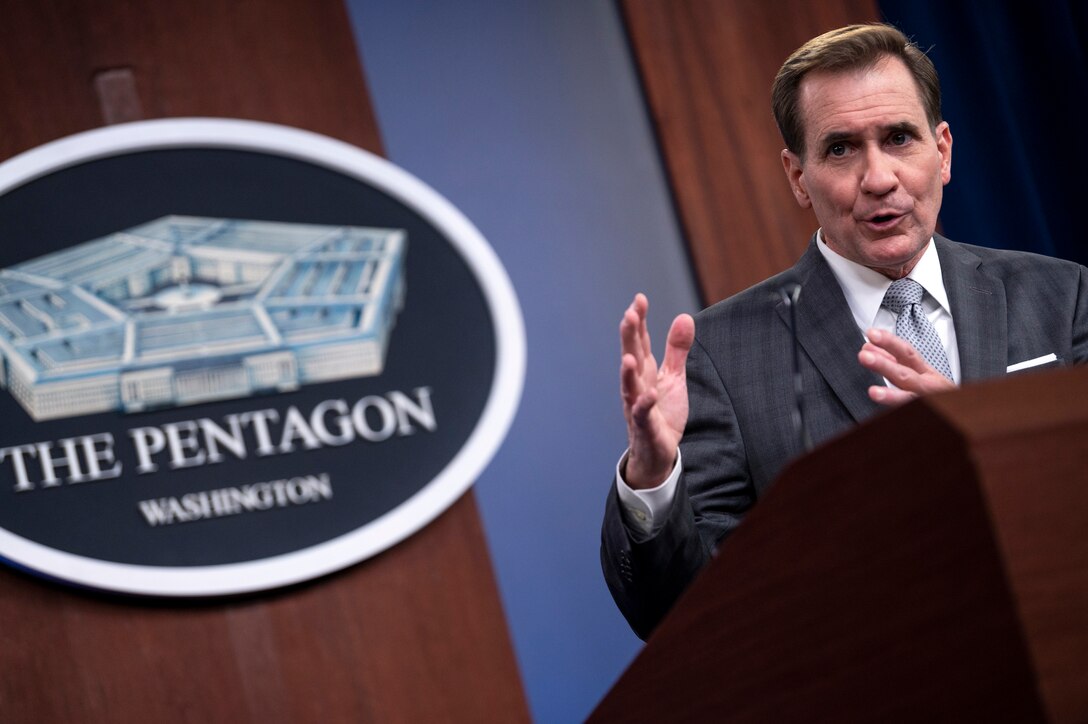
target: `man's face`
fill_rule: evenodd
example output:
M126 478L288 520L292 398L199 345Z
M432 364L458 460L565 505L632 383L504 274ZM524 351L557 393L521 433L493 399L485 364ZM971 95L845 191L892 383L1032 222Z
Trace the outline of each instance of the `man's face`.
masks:
M935 229L944 186L950 179L952 137L947 123L942 122L931 132L915 81L901 60L888 56L869 69L833 73L816 72L805 75L800 87L800 107L806 143L804 159L787 150L782 152L783 163L795 197L802 207L814 209L826 244L842 256L894 278L905 276L917 263Z

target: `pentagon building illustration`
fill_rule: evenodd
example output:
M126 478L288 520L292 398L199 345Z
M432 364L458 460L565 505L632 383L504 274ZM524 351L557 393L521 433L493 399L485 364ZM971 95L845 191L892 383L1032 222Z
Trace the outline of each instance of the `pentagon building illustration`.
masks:
M132 412L294 389L306 384L381 374L394 318L404 302L406 239L404 230L169 216L0 270L0 387L6 388L35 421L117 410Z

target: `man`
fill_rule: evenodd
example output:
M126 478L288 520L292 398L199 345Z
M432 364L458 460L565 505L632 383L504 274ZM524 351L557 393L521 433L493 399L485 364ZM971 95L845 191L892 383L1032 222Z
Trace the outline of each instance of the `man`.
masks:
M813 210L820 226L805 254L791 270L702 311L695 319L683 314L671 324L660 369L652 356L646 322L647 299L638 294L621 321L621 392L630 441L608 498L602 536L602 564L612 595L637 634L645 638L791 457L803 451L795 427L789 312L779 290L789 279L802 285L796 319L807 426L816 444L843 432L886 406L1028 366L1081 362L1088 358L1088 270L1075 264L1034 255L962 245L934 235L944 185L951 179L952 134L941 117L939 82L931 61L897 30L884 24L842 28L809 41L786 61L775 80L772 95L775 116L787 147L782 153L783 168L798 204Z

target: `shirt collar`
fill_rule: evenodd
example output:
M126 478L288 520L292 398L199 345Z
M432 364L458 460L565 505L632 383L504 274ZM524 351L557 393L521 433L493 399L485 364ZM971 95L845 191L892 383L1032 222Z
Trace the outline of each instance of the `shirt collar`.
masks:
M817 247L829 265L843 290L855 321L862 330L867 329L873 325L885 294L892 281L878 272L845 258L834 251L823 241L821 229L817 233ZM951 313L936 247L931 237L924 253L908 277L920 283L933 300L947 312Z

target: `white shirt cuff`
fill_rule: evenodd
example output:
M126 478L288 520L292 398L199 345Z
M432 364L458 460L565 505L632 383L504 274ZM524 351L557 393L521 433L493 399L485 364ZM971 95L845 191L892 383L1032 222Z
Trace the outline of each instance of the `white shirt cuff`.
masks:
M628 453L624 452L616 466L616 483L618 496L624 513L624 520L628 527L642 538L649 538L660 529L666 520L674 498L682 467L680 451L677 449L676 462L669 476L659 485L653 488L636 490L628 486L621 472Z

